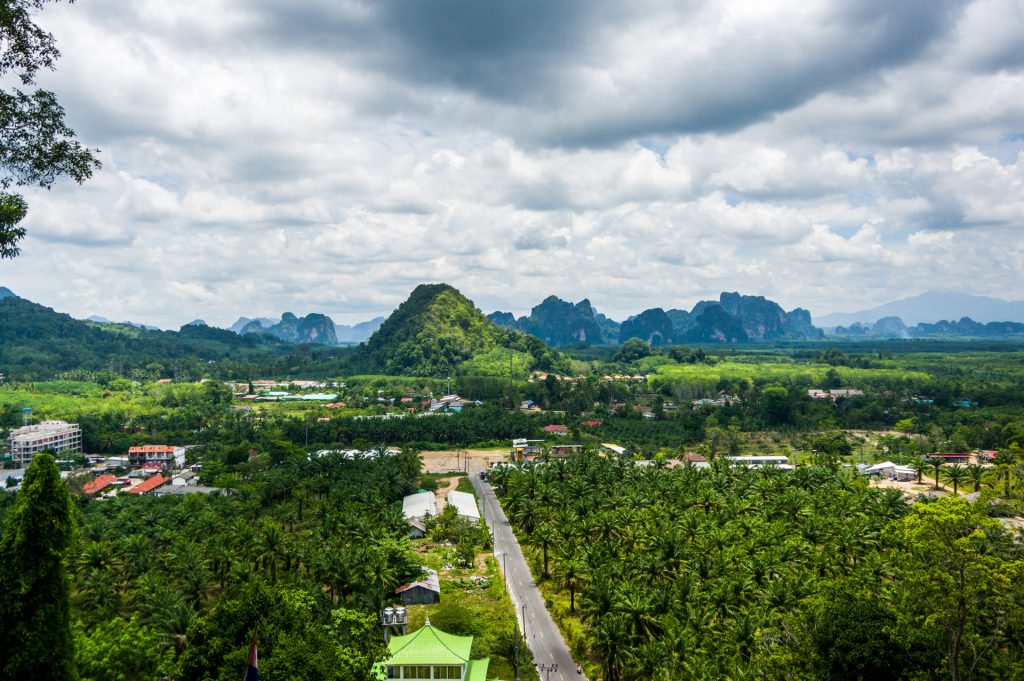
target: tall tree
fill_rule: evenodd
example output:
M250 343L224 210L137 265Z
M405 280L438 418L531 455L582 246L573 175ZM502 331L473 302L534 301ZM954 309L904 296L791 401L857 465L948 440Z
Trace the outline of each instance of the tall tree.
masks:
M0 540L0 570L5 576L5 587L0 592L0 648L4 653L0 658L0 678L63 681L77 679L70 621L68 583L64 565L64 556L75 535L75 523L70 496L51 454L41 453L36 455L26 473Z
M987 517L983 508L972 507L962 496L944 498L934 503L916 505L913 512L888 529L897 571L895 583L899 601L898 616L907 631L934 630L942 635L946 644L946 664L953 681L971 677L983 657L991 654L1007 636L1007 613L1014 610L1022 572L1020 562L1013 558L1011 543L997 521Z
M24 228L17 226L27 213L27 204L21 196L7 191L12 185L50 188L60 176L68 176L80 184L101 166L94 154L97 150L85 148L74 138L75 132L64 123L64 111L53 92L40 89L30 92L12 88L0 91L0 259L15 257L20 251L17 244L25 234ZM34 23L32 13L51 0L0 0L0 77L12 74L25 87L33 85L39 69L53 69L59 54L52 35Z

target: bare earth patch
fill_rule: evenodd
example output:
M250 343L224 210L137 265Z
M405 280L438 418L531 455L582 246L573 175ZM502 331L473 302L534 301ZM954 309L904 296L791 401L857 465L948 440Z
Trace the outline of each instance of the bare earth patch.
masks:
M504 462L508 460L509 454L507 450L481 449L457 449L459 450L424 451L420 453L424 473L436 473L456 471L479 471L489 467L491 463Z

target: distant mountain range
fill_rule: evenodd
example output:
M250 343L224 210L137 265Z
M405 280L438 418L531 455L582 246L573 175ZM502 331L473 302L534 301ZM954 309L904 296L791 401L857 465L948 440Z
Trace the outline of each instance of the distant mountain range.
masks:
M269 318L253 318L241 317L228 329L238 334L259 333L271 335L281 340L294 343L311 343L331 345L341 343L359 343L368 339L380 326L385 317L377 317L371 320L353 325L341 325L336 323L328 316L316 313L301 317L285 312L279 321Z
M902 323L913 325L966 318L982 323L1007 321L1024 323L1024 301L1008 301L991 297L952 292L929 291L920 295L895 301L859 312L847 313L835 313L821 316L817 319L818 325L824 327L849 326L856 323L871 324L888 317L899 317Z
M810 313L800 308L787 312L776 303L761 296L748 296L737 293L722 293L718 301L701 301L690 310L651 308L629 318L620 324L598 313L587 299L575 304L550 296L531 310L531 314L517 319L509 312L495 312L488 316L495 324L531 334L558 348L585 342L590 344L620 343L632 338L640 338L658 347L678 343L722 342L728 343L821 337L822 332L812 325Z
M989 338L1000 338L1024 336L1024 323L1008 321L980 323L966 316L957 321L941 320L935 323L921 323L908 327L900 317L885 317L872 324L862 324L858 321L848 327L840 326L829 329L829 335L853 337L893 338L960 337Z

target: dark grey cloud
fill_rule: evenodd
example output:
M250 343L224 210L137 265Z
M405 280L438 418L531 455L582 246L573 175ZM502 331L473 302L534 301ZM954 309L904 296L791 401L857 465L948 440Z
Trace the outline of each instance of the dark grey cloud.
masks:
M359 4L312 1L257 4L256 40L321 56L325 54L376 73L382 80L442 88L507 108L493 123L522 143L555 146L605 146L640 137L738 129L800 105L822 92L851 87L916 57L946 36L961 14L965 3L959 0L913 0L896 4L882 0L845 0L804 15L793 6L760 27L753 18L733 35L704 24L716 3L542 1L482 3L471 0L444 0L440 2L378 2ZM646 46L616 51L616 37L637 30L653 41L678 33L678 52L644 55ZM621 70L621 60L639 57L638 72ZM664 16L663 35L656 23Z

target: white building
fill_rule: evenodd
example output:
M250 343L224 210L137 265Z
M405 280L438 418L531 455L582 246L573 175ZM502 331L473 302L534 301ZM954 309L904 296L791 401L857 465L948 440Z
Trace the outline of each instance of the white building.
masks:
M793 470L793 466L789 464L787 456L776 456L763 455L759 456L740 456L724 457L737 465L742 465L748 468L760 468L768 466L772 466L782 470Z
M82 433L79 426L62 421L45 421L38 424L26 426L12 430L9 436L9 450L13 461L22 466L28 466L36 453L46 450L63 454L82 453Z
M453 490L448 492L447 497L447 504L455 508L458 516L473 520L480 520L480 514L474 494Z
M410 528L410 537L415 538L423 538L426 534L425 520L428 515L437 516L436 498L433 492L425 491L403 497L403 515Z

